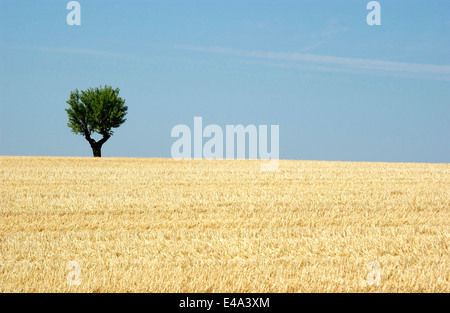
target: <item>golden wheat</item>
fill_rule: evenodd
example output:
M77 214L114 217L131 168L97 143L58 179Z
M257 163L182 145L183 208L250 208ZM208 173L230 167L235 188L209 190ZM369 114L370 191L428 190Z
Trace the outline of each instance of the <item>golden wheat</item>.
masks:
M0 292L449 292L450 270L449 242L450 220L450 164L423 164L281 161L278 171L260 172L261 161L240 160L228 161L179 161L164 159L17 157L0 157ZM79 285L70 285L70 261L77 261L80 267ZM379 281L371 280L373 260L379 267Z

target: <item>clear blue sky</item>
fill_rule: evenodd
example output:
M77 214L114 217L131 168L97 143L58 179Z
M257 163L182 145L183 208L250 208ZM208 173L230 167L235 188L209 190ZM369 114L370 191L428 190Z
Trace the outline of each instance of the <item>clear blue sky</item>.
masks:
M203 124L232 124L280 124L280 159L409 162L450 162L450 0L403 1L381 0L381 26L367 26L367 0L290 1L111 1L81 0L81 26L69 26L66 22L68 0L43 1L0 0L0 155L91 156L92 151L83 137L72 134L67 126L66 103L71 90L106 85L118 87L129 108L127 121L103 147L102 156L146 157L169 157L173 139L170 135L172 127L178 124L193 125L193 116L203 116Z

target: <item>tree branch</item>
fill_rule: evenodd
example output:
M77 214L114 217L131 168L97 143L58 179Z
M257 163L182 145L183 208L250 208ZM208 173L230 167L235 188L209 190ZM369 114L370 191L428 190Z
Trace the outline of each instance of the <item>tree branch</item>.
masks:
M107 134L103 134L103 138L97 142L97 144L102 145L111 137L110 135L106 133Z
M90 137L90 134L88 130L86 129L88 128L84 128L84 134L86 139L90 144L92 146L96 144L96 141Z

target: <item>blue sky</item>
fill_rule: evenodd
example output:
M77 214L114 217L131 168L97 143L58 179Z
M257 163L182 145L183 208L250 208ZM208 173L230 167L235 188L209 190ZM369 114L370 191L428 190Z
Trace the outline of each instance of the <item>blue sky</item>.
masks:
M224 128L228 124L280 125L280 159L404 162L450 162L450 2L446 0L414 1L381 1L381 26L369 26L366 22L368 1L353 0L293 1L81 1L81 26L68 26L66 21L68 1L22 1L0 0L0 155L92 156L92 151L83 137L72 134L67 126L66 103L71 90L106 85L118 87L129 108L126 122L103 147L102 156L135 157L170 157L171 146L176 139L170 136L172 127L178 124L193 125L193 116L202 116L204 125L217 124Z

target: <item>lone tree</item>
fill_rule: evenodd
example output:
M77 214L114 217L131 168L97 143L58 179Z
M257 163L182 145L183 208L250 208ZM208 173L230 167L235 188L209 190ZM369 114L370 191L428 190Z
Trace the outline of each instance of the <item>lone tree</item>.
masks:
M118 88L114 89L109 86L101 87L99 88L90 88L86 91L80 92L76 89L70 93L70 98L67 102L71 107L66 109L69 119L68 125L71 129L73 133L83 135L92 148L94 157L101 157L101 150L102 146L113 134L112 128L117 128L126 121L125 117L127 113L128 107L124 105L125 101L118 96L119 92ZM96 141L91 136L94 132L103 136L101 140Z

